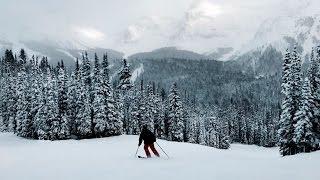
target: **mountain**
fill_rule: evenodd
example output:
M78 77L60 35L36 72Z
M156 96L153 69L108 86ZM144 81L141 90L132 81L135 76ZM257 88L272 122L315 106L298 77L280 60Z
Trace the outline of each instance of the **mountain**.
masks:
M67 67L73 67L77 58L81 59L82 53L87 52L90 59L94 59L94 53L97 53L98 57L102 57L103 53L107 53L111 64L122 59L125 54L111 49L98 48L88 47L84 45L78 44L72 44L72 42L66 42L66 43L50 41L18 41L0 40L0 51L3 55L4 49L12 49L17 54L21 48L25 49L28 56L34 55L40 57L44 56L48 57L50 64L54 65L62 59Z
M228 59L229 55L233 53L234 49L231 47L222 47L218 48L210 52L205 53L204 55L205 55L211 59L221 60L225 60Z
M257 77L258 76L272 75L280 72L282 63L282 55L287 49L291 49L295 46L297 46L298 51L301 55L304 62L308 62L312 47L320 44L320 15L315 15L311 16L286 16L268 19L263 22L262 23L251 40L239 49L233 52L231 56L229 56L229 61L232 61L236 65L243 68L246 71L253 71Z
M295 17L287 16L268 19L264 22L263 22L251 41L247 45L243 47L241 51L244 52L250 51L256 49L266 48L271 45L278 50L284 52L287 48L291 49L296 44L298 48L303 57L306 57L310 52L313 46L320 44L320 15L315 15L313 16L303 16Z
M157 49L150 52L146 52L134 54L128 57L128 59L171 59L181 59L196 60L207 59L209 58L205 56L191 51L184 50L180 50L175 47L165 47L163 48Z

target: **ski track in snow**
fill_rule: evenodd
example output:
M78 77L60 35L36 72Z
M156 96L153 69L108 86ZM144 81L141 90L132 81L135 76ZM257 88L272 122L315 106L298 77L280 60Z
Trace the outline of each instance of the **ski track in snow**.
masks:
M57 51L61 52L73 59L75 62L77 58L75 57L71 54L65 50L61 49L57 49Z
M158 142L171 158L167 160L161 151L157 146L158 151L161 152L162 158L143 159L135 158L134 154L136 150L138 141L138 136L130 136L126 135L107 138L84 140L44 141L24 139L9 133L2 133L0 136L0 180L7 180L93 180L108 179L121 180L135 179L144 180L190 180L268 180L319 180L319 172L320 152L316 152L307 154L300 154L288 157L281 157L278 152L278 148L265 148L252 145L247 145L233 144L229 150L221 150L209 147L194 144L171 142L160 140ZM141 145L138 154L145 156Z

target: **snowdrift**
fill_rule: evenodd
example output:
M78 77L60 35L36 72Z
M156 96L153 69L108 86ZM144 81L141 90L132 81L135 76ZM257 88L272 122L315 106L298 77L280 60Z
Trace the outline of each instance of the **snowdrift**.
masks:
M235 144L228 150L221 150L209 147L194 144L171 142L160 140L158 142L170 156L170 159L166 159L164 155L160 158L144 159L133 157L138 143L138 137L126 135L115 137L97 139L83 140L45 141L23 139L8 133L2 133L0 136L0 180L7 180L112 180L110 179L119 180L135 179L144 180L164 180L168 179L181 180L195 179L202 180L303 180L318 180L320 176L318 172L320 163L320 152L316 152L307 154L300 154L295 156L285 157L280 156L277 148L265 148L253 146ZM141 146L138 154L145 155ZM157 147L160 153L161 150Z

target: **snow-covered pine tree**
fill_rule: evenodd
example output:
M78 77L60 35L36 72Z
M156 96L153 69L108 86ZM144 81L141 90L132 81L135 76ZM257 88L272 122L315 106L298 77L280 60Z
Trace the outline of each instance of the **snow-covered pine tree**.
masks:
M153 132L154 132L154 122L157 111L156 109L155 98L153 92L152 86L151 85L147 85L145 95L143 96L144 108L145 108L143 114L142 125L147 125L148 129Z
M101 65L102 75L102 79L104 80L108 80L108 82L110 78L109 75L109 64L108 57L107 53L103 55L103 59Z
M119 97L122 104L122 109L121 107L122 112L121 113L123 118L122 120L124 128L124 129L128 134L127 129L130 114L129 110L130 108L130 104L132 100L132 93L131 89L133 86L131 82L131 74L129 66L126 59L124 59L123 62L123 66L120 72L119 73L119 82L117 86L117 88L120 92Z
M49 133L49 139L52 140L56 140L60 139L60 134L62 126L61 127L62 124L59 117L59 102L58 104L59 99L58 98L57 81L56 77L49 73L47 77L48 78L47 85L46 89L47 87L46 101L45 106L47 106L47 119L46 119L49 124L50 128Z
M41 91L40 101L41 103L40 107L35 116L35 120L34 124L36 133L38 139L49 140L54 140L58 139L59 126L59 122L57 118L58 114L58 108L56 98L55 84L55 80L52 76L52 75L49 69L47 72L46 79L43 80L43 91Z
M240 126L240 137L241 143L248 144L248 139L247 135L248 131L247 124L247 120L244 114L244 113L243 109L241 112L240 110L240 113L238 117L239 118Z
M27 121L28 117L28 105L29 103L27 97L27 90L28 86L27 81L27 77L24 69L23 69L18 73L17 86L17 113L16 117L17 127L16 129L17 135L22 136L25 134L23 133L22 132L23 126L25 125L25 121Z
M70 121L68 115L68 93L67 80L68 78L65 71L64 66L62 66L59 68L58 75L58 81L57 85L58 85L57 91L58 101L58 119L60 128L58 134L58 139L66 139L70 138ZM63 60L62 63L63 65Z
M165 104L161 99L161 98L159 94L155 94L154 97L154 102L155 106L153 114L154 122L155 133L158 138L166 139L165 138L165 127L164 123L165 115Z
M179 95L177 87L177 83L174 83L171 88L170 91L169 97L168 121L168 140L175 141L183 141L184 137L184 133L183 135L184 129L183 110L183 106Z
M17 98L16 93L16 77L15 77L12 75L10 75L9 78L9 88L7 94L8 102L7 100L8 121L8 131L16 133L16 128L17 124L16 119L16 102Z
M205 123L203 118L199 117L197 124L197 143L201 145L207 145L207 132L205 128Z
M32 58L30 63L31 65L31 71L29 79L30 85L30 87L28 93L30 97L28 97L30 100L30 105L29 118L32 123L31 129L33 130L29 131L27 130L33 138L37 138L36 123L36 115L41 107L43 106L43 102L41 98L43 96L41 96L43 92L43 80L44 80L42 76L40 76L40 71L38 67L35 62L34 58Z
M311 91L310 82L308 78L306 78L303 86L302 93L302 101L301 105L295 115L294 120L297 123L293 126L295 127L294 132L293 140L296 144L298 148L296 153L303 152L310 152L316 149L316 137L313 131L312 120L313 117L314 101Z
M112 94L113 93L110 93L107 100L107 114L108 118L107 131L107 136L111 136L120 135L123 133L123 128L122 115L118 107L118 105ZM109 85L110 87L110 84Z
M293 50L292 55L292 63L293 61L291 68L292 66L293 74L293 94L295 111L297 111L299 108L301 104L302 86L303 83L302 78L302 65L301 58L298 53L297 50L296 46Z
M7 112L8 105L8 101L7 90L9 86L8 75L8 73L3 73L3 76L1 84L1 102L1 122L0 127L2 132L4 132L8 130L8 110Z
M283 95L282 104L282 110L280 120L280 127L278 133L279 138L280 154L285 155L290 155L291 153L290 144L292 143L293 137L292 130L293 132L293 125L294 109L292 89L293 74L291 66L292 66L292 61L291 54L288 49L287 51L284 58L282 70L282 83L281 85L282 89L281 91Z
M318 46L312 49L312 50L309 68L309 74L308 74L310 82L311 90L312 97L314 98L314 103L315 103L314 107L312 111L314 112L314 117L311 119L313 132L315 133L317 140L316 144L318 144L318 150L320 147L320 46Z
M93 90L94 88L93 94L94 98L92 106L93 110L93 126L94 126L93 130L94 136L99 137L104 137L106 133L107 123L107 118L108 120L107 113L108 109L105 103L105 97L104 95L106 86L102 83L102 79L101 75L99 59L95 53L94 75L93 80Z
M259 145L261 146L265 146L269 143L266 141L268 141L267 137L268 138L267 126L265 124L261 124L260 133L260 141Z
M126 132L125 125L124 126L125 122L123 121L124 119L124 107L123 102L121 96L120 90L116 89L113 90L112 98L114 102L114 106L116 114L117 119L120 121L121 121L122 127L121 126L122 132Z
M86 51L82 58L81 75L81 77L84 82L83 82L86 87L90 87L92 82L91 71L91 64L89 59L88 56L87 52Z
M132 83L131 82L131 74L129 66L126 59L124 59L123 62L123 67L121 71L119 73L120 78L119 76L120 83L119 81L118 89L125 90L127 91L133 87Z
M255 132L257 128L256 129L257 123L255 122L251 122L248 126L247 132L249 133L247 133L248 139L248 144L254 144L255 142L255 138L256 140L255 136L256 135L255 133L257 132Z
M294 130L294 126L296 123L294 117L295 114L298 110L300 105L301 97L301 60L297 52L296 47L290 55L288 50L284 58L282 80L282 92L283 96L282 105L282 110L280 120L280 127L278 133L279 136L280 154L284 156L287 155L294 155L297 151L297 147L293 139Z
M134 87L133 94L134 94L132 104L131 102L130 113L130 120L128 123L127 130L129 135L130 134L135 135L139 135L140 133L140 122L142 118L142 115L140 111L140 104L141 96L141 92L135 88Z
M77 95L79 96L77 102L77 103L80 107L79 111L77 115L76 122L76 134L78 137L79 138L87 138L92 137L93 132L92 129L92 123L91 112L90 97L89 92L84 88L80 88L80 94Z
M7 80L6 85L6 89L4 103L4 110L3 112L5 125L5 129L10 132L15 132L16 130L16 103L17 99L16 92L16 85L18 68L17 59L13 54L12 50L6 50L5 53L4 60L3 58L5 65L5 75Z
M197 123L195 119L196 119L196 115L195 114L191 116L189 116L191 117L187 119L186 128L186 132L187 142L192 143L196 143L197 141Z
M0 83L0 132L3 132L5 129L4 115L5 107L5 92L6 88L5 90L6 84L5 86L6 82L4 76L4 69L3 65L4 67L2 60L1 63L1 68L0 66L1 70Z
M76 115L75 128L75 132L74 132L78 139L79 138L88 138L92 137L93 133L92 115L91 98L90 93L91 95L91 70L90 72L91 66L86 54L83 58L83 63L81 64L79 77L81 78L77 81L79 81L76 85L76 91L77 97L76 104L78 111Z
M70 134L76 134L76 118L79 111L79 107L77 105L77 85L79 82L76 77L76 72L75 72L73 73L72 73L70 78L68 80L68 87L67 98L68 96L67 102L68 106L67 113L69 121Z
M229 138L226 132L228 128L228 126L225 120L216 119L215 117L211 117L206 124L207 128L206 141L207 141L206 145L220 149L227 149L230 147Z
M107 116L106 131L106 136L110 136L119 135L123 133L123 125L120 104L118 104L117 100L113 94L113 92L109 78L109 66L108 57L106 53L103 57L103 60L101 64L102 69L101 76L102 80L101 81L101 85L103 93L103 100L105 107L105 111Z

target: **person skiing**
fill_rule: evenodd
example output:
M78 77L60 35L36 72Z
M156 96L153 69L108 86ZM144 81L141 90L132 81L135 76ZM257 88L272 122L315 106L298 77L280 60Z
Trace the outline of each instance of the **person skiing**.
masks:
M139 142L138 146L139 146L143 143L141 142L144 141L144 148L147 158L150 158L151 156L150 151L149 153L149 148L151 149L155 156L160 157L159 153L157 151L154 146L154 142L156 142L156 138L154 134L149 130L148 129L146 125L145 124L142 128L142 130L139 137Z

